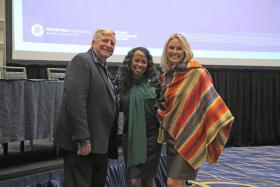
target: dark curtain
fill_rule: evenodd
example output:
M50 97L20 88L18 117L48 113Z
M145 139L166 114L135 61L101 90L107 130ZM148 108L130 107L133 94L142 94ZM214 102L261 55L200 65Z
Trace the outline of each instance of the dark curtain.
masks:
M276 145L280 144L280 102L279 98L280 94L280 70L277 68L268 68L264 69L256 68L222 68L208 67L208 69L211 74L214 81L214 84L217 90L224 99L232 112L235 118L232 128L230 138L227 144L229 146L249 146L272 145Z

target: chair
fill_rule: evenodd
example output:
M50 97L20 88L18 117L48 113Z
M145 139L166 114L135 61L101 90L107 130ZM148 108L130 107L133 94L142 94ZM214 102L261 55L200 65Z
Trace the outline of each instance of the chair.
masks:
M5 66L4 66L0 66L0 77L1 79L10 80L27 79L27 77L26 68L24 67ZM8 142L10 142L6 139L2 139L0 142L1 143L4 150L4 155L8 154ZM23 152L24 150L24 141L20 141L20 151ZM32 148L33 146L33 140L30 140L30 144Z
M9 80L18 79L27 79L26 69L25 67L21 67L5 66L0 66L1 77L0 75L0 77L3 79Z
M47 74L48 80L64 80L65 76L66 68L47 68Z

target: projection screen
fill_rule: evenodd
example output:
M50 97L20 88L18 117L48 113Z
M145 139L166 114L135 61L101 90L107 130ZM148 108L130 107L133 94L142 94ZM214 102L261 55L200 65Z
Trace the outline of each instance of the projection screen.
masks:
M131 48L139 46L147 47L154 57L155 62L159 63L165 41L172 33L181 33L186 36L194 52L194 57L204 64L233 65L280 66L280 0L214 0L210 1L204 0L145 0L139 1L123 0L119 1L115 0L100 1L86 0L50 0L46 1L30 0L12 0L13 32L13 47L12 58L22 60L39 60L68 61L77 53L87 51L90 46L93 32L99 27L109 27L115 31L117 39L114 55L107 61L112 62L121 62L126 54Z

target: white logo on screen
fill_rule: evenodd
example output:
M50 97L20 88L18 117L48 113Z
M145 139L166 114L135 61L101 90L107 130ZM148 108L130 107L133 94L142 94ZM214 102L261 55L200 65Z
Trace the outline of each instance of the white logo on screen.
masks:
M42 25L38 24L34 24L31 29L32 34L37 37L41 37L44 33L44 29Z

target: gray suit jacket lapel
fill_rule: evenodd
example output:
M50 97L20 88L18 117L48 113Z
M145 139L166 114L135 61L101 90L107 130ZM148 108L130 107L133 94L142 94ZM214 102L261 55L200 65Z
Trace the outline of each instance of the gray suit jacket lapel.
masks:
M116 98L115 95L114 90L111 89L113 85L111 86L108 79L109 78L111 77L107 77L107 76L103 68L104 67L102 67L95 62L96 61L97 61L92 54L90 54L92 52L88 51L88 53L90 56L92 58L89 58L93 60L92 61L97 68L99 73L101 76L106 85L107 88L111 96L114 101L115 102L116 102Z

